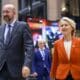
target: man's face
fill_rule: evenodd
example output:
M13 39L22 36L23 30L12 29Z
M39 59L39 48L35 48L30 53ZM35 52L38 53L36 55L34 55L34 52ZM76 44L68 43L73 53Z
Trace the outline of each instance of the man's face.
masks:
M2 12L3 16L3 19L7 22L9 22L13 20L14 18L15 13L13 9L9 7L4 7Z
M39 48L44 48L45 46L45 42L43 41L39 41L38 44Z

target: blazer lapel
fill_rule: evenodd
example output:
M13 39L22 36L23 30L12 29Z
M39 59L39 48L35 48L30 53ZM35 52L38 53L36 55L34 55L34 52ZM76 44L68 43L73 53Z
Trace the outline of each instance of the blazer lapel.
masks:
M1 26L3 27L1 30L1 34L2 32L1 36L3 45L4 43L4 36L5 28L5 24Z
M39 51L39 55L40 53L39 57L40 56L42 60L43 58L41 54L40 49Z
M76 45L75 38L73 36L72 42L70 55L70 58L71 60L71 56L74 55L74 49Z
M3 44L4 42L4 35L5 29L5 25L3 25L2 34Z
M61 41L59 45L60 45L60 49L62 52L63 53L62 56L64 56L65 59L63 59L68 61L68 57L66 52L65 49L64 44L64 40L62 38Z
M17 30L18 27L17 20L14 24L13 29L11 34L12 38Z
M76 45L75 40L73 36L72 41L70 53L70 58L69 60L64 46L64 41L65 40L61 39L61 43L60 44L59 43L60 47L61 52L62 50L63 56L66 56L64 58L69 62L71 58L71 56L72 56L74 52L73 53L75 45L75 43Z
M15 34L17 31L18 26L17 22L17 20L14 24L11 34L11 37L9 45L11 45L12 42Z

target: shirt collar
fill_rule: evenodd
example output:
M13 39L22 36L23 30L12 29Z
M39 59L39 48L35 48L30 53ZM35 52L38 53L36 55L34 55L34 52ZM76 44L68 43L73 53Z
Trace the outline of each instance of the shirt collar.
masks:
M10 24L13 28L15 21L16 23L16 19L14 19ZM8 25L7 22L6 25Z
M45 46L43 49L39 48L40 51L45 50Z
M13 20L10 25L13 26L14 26L14 24L16 20Z

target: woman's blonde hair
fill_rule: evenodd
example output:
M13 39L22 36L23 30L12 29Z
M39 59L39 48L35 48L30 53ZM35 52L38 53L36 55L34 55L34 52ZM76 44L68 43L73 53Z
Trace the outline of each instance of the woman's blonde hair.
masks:
M59 22L60 23L62 23L62 21L66 21L70 24L73 29L72 31L72 35L74 35L76 30L76 25L75 21L67 17L62 17Z

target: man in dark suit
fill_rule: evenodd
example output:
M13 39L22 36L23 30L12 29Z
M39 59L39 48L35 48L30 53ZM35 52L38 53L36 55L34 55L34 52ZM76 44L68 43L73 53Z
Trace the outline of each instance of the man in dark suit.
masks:
M32 66L32 75L30 75L37 78L37 80L50 80L49 74L51 65L51 61L50 52L49 48L46 48L45 45L45 41L43 39L39 39L41 40L38 40L38 49L35 50L34 54L34 58Z
M2 10L2 12L3 18L5 22L5 24L3 24L0 28L0 80L25 80L26 77L29 76L30 72L30 70L32 59L33 53L32 55L33 47L33 43L30 30L28 26L29 25L24 22L20 22L15 19L16 11L14 5L10 4L5 4Z

